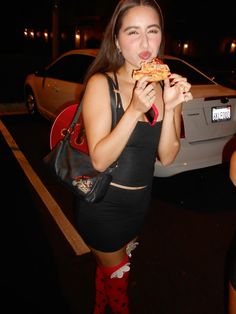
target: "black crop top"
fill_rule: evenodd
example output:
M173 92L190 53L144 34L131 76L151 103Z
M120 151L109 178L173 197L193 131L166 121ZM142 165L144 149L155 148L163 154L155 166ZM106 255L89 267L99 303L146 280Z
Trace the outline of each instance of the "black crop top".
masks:
M139 121L136 126L131 135L124 149L118 159L118 166L113 172L113 178L112 182L123 185L136 187L143 186L151 184L153 176L154 168L154 164L156 159L157 149L160 137L161 129L162 125L162 121L157 122L153 127L147 122L143 122ZM122 104L121 99L119 99L119 105L117 109L118 120L123 115L124 111Z
M153 176L155 159L156 159L157 148L159 141L161 129L162 122L157 122L154 126L150 126L147 122L138 122L125 147L118 159L118 166L113 172L113 182L118 184L135 187L147 185L151 184Z

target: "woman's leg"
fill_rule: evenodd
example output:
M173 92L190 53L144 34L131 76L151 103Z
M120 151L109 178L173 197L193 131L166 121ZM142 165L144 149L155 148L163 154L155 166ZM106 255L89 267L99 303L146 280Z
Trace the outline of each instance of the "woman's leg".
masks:
M236 291L232 285L230 281L229 284L229 299L228 314L236 314Z
M115 313L125 314L129 314L129 309L128 286L128 282L129 272L130 268L129 257L126 252L126 245L125 247L116 252L108 253L100 252L96 250L91 249L95 256L97 260L97 266L95 283L96 287L96 293L94 309L94 314L104 314L105 308L108 303L111 309Z
M105 289L105 283L106 279L100 267L97 265L96 269L95 280L95 301L94 305L93 314L103 314L105 313L105 309L108 303L108 301Z

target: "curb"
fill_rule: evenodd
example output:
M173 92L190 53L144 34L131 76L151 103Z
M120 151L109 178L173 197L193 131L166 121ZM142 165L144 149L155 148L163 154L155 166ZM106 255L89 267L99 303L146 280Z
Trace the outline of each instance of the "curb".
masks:
M19 114L24 114L28 113L27 109L24 102L18 102L14 103L0 103L0 113L1 117L2 115Z

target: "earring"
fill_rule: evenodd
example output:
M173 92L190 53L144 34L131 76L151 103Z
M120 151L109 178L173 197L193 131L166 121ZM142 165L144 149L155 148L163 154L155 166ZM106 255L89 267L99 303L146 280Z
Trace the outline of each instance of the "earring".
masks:
M115 43L116 47L119 55L120 53L121 55L121 50L117 39L116 38Z
M121 50L119 46L117 46L118 55L119 54L121 54Z

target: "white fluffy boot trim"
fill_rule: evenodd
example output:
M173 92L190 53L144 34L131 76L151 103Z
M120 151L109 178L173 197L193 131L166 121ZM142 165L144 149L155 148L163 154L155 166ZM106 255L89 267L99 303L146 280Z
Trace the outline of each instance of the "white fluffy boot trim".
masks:
M111 279L114 278L122 278L124 274L125 273L129 271L130 269L130 264L129 262L127 263L112 273L110 277Z
M127 244L126 249L126 253L131 259L132 255L131 253L135 248L136 250L136 248L139 244L139 242L137 242L135 240L131 241L131 242Z

